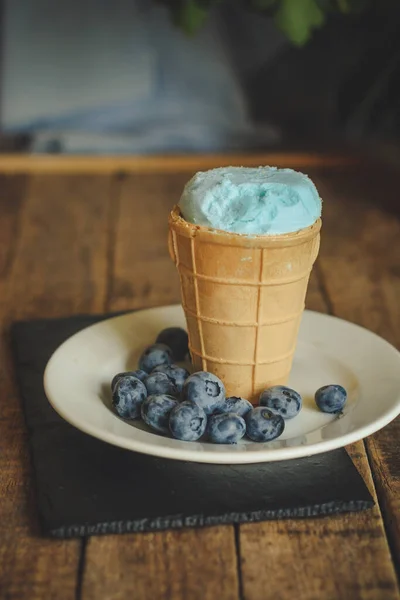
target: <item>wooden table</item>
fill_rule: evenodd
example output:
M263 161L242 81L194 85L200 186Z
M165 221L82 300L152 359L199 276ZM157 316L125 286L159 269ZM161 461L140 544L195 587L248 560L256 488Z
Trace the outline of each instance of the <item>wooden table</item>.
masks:
M399 178L391 169L344 156L276 155L249 157L124 158L0 157L0 309L1 313L0 524L0 599L149 599L249 600L400 599L396 570L400 565L400 420L395 421L378 434L347 448L377 501L374 510L319 519L291 520L199 529L57 541L39 537L26 434L13 372L8 340L9 323L17 319L113 311L179 302L178 278L166 248L167 214L186 180L197 170L223 164L275 164L302 169L311 175L325 200L323 238L320 255L312 276L307 302L310 309L331 313L370 328L399 347L400 343L400 261Z

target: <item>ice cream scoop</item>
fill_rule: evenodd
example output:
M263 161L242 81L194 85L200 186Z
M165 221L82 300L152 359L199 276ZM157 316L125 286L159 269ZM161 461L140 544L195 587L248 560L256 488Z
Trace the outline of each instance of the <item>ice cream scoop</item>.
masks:
M304 175L289 169L228 167L196 174L185 187L179 206L174 207L169 218L169 246L171 255L179 271L183 306L188 328L190 353L195 371L208 371L223 381L228 396L240 396L257 405L261 391L276 385L286 385L290 372L310 273L319 250L321 201L313 183Z
M185 186L179 205L183 218L190 223L230 232L251 235L276 235L294 232L312 225L321 215L321 200L315 186L308 176L291 169L280 169L273 167L248 168L244 167L222 167L203 172L198 172Z

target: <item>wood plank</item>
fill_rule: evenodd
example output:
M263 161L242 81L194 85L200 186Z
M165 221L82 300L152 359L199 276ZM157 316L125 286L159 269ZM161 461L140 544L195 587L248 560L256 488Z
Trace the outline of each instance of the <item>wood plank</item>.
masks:
M137 600L173 600L214 600L218 598L225 600L238 600L238 585L233 527L216 527L204 529L171 531L167 532L93 538L89 539L82 596L84 600L97 600L102 597L111 600L124 600L130 598Z
M22 175L12 176L5 176L0 173L0 213L1 217L0 222L0 286L4 286L10 273L10 270L13 263L14 255L19 234L20 219L25 198L26 182L26 177ZM4 295L0 293L0 302L4 299Z
M0 237L12 242L8 251L2 254L1 300L0 304L2 331L2 360L0 364L2 397L0 425L0 597L33 600L47 598L67 600L75 598L81 546L80 540L60 541L50 540L40 537L36 520L35 498L31 483L30 465L26 432L14 377L6 332L9 321L19 318L56 316L83 311L102 311L105 303L108 241L108 219L111 179L107 177L38 177L31 178L25 190L21 182L3 180L1 203L5 216L0 221Z
M222 600L233 600L238 598L239 592L234 532L233 526L222 526L198 530L194 529L146 534L133 534L90 539L87 548L82 593L83 600L97 599L101 594L109 600L133 597L138 600L178 599L202 600L218 598ZM129 177L123 181L119 206L113 206L117 212L115 246L108 310L119 310L159 304L166 304L179 301L179 286L178 279L167 249L167 215L181 190L187 174L165 176L152 174Z
M20 240L16 250L15 266L10 277L9 308L11 318L47 317L72 314L80 312L101 312L104 308L107 286L109 230L110 197L112 189L112 179L107 176L80 176L72 177L50 176L37 176L32 178L22 219Z
M119 173L174 173L178 171L194 172L198 170L204 170L220 166L237 165L247 166L272 165L295 168L304 168L311 165L331 167L356 164L359 159L349 153L345 154L328 154L317 152L278 152L238 154L191 154L179 155L125 156L33 155L29 154L25 155L0 154L0 172L7 173L84 174L96 174L101 175Z
M398 599L400 596L387 542L380 510L378 504L373 510L321 518L298 520L293 519L255 524L241 525L239 541L244 599L251 600L262 598L271 598L307 600L344 599ZM306 308L329 313L329 298L325 296L320 276L321 262L319 258L311 276L306 302ZM372 493L376 497L364 443L360 442L346 448Z
M116 225L117 231L115 242L113 275L110 286L109 310L120 310L175 303L180 301L179 277L167 250L168 216L172 206L179 198L184 184L187 179L187 173L180 173L172 175L148 174L127 177L123 183Z
M400 209L398 199L398 173L364 170L350 174L343 173L339 178L326 175L317 182L326 201L324 208L324 240L321 250L321 267L327 292L331 298L335 314L373 330L400 349ZM398 418L366 441L368 451L388 533L393 549L393 555L400 568L400 449L396 441L400 436L400 419Z
M110 297L109 310L124 310L180 302L180 294L179 277L166 249L168 228L167 221L171 207L177 202L189 175L184 171L172 174L144 175L129 177L123 182L120 204L114 206L113 213L116 220L117 233L113 252L114 273L110 286ZM325 305L315 269L311 276L307 299L307 306L310 310L325 311Z

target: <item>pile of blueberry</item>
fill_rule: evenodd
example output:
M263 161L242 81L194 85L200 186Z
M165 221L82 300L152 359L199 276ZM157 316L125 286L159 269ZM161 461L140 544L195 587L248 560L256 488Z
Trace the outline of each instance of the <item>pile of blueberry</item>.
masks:
M245 436L256 442L266 442L278 438L285 429L285 420L294 418L301 411L302 399L299 393L285 386L275 386L267 389L261 393L258 407L254 408L248 400L238 397L226 397L224 384L219 378L208 372L202 371L190 375L186 369L173 363L184 360L188 353L188 334L181 328L169 328L162 331L156 339L156 343L148 347L141 356L138 370L116 374L111 383L113 405L118 415L127 420L142 419L152 430L185 441L195 441L205 435L211 443L234 444ZM315 400L317 407L325 413L341 413L348 395L341 385L327 385L316 391Z

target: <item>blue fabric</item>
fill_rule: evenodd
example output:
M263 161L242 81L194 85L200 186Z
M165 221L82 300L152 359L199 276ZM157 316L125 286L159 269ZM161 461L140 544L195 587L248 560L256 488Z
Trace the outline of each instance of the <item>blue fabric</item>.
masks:
M102 19L102 28L110 26L110 39L114 39L119 21L131 18L132 44L124 59L132 64L131 74L138 92L127 98L122 88L120 94L115 90L115 101L103 104L99 98L96 106L86 106L82 97L82 105L56 111L52 115L44 114L37 118L13 124L11 131L34 134L33 151L141 153L167 151L200 151L244 148L258 146L277 138L277 133L271 127L255 128L249 116L244 92L216 14L199 34L193 37L187 37L171 23L165 9L147 0L118 0L120 19L114 17L108 25ZM122 9L125 2L132 4L126 14ZM76 0L67 9L77 10ZM64 0L60 4L60 10L66 10ZM103 0L96 9L109 3ZM97 4L89 1L94 11ZM75 85L72 73L70 85ZM51 92L52 80L48 84ZM52 60L57 61L59 57L55 56ZM86 76L90 77L90 67Z

